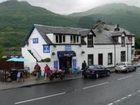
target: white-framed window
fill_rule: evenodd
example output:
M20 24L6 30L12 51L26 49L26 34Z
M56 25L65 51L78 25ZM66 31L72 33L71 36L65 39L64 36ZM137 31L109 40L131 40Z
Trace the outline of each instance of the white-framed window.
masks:
M121 51L121 62L125 62L126 60L126 52L125 51Z
M88 65L93 65L94 63L94 55L92 54L88 54Z
M111 65L113 63L112 60L112 53L108 53L108 65Z
M70 42L73 43L79 43L79 36L75 35L71 35L70 38Z
M121 46L124 47L125 47L125 37L123 37L125 36L121 37Z
M87 42L88 45L86 46L91 47L93 47L93 35L89 35L87 36L87 40L88 44Z
M65 43L66 39L66 36L64 35L56 35L55 39L56 41L56 43Z

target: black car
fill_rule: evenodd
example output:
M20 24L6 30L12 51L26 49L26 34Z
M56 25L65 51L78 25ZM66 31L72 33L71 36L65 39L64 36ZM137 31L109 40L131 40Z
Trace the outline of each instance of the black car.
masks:
M82 72L83 77L86 78L90 78L88 77L93 78L97 78L106 76L110 76L110 70L101 65L93 65L89 66L84 70Z

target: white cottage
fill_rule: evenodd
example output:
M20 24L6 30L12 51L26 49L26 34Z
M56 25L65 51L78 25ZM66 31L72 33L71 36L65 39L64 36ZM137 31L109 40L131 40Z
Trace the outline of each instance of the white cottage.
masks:
M31 32L26 39L24 47L22 47L22 56L27 59L29 60L25 62L24 61L25 66L29 67L32 73L35 63L41 61L45 59L50 59L50 62L49 62L40 63L42 67L42 70L46 63L50 66L50 67L58 69L69 68L81 68L82 63L85 59L88 65L96 64L103 65L107 67L113 67L116 63L121 62L128 61L126 62L131 62L133 56L135 43L134 34L133 34L126 30L119 27L119 25L115 26L108 25L102 23L98 24L93 28L91 29L76 28L68 27L57 27L35 24Z

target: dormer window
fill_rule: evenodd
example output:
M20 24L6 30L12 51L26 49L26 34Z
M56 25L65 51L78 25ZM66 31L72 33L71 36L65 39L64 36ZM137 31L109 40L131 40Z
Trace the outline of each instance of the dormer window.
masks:
M87 38L87 42L88 46L87 44L88 47L93 47L93 35L88 35Z
M117 43L118 43L118 37L113 37L114 42Z
M128 39L131 43L132 41L132 37L130 36L128 36Z

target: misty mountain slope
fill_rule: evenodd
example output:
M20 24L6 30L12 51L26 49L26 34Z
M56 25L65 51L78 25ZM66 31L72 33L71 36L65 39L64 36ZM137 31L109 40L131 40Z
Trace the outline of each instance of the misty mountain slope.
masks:
M109 4L107 5L102 6L86 11L87 12L76 13L69 15L72 17L78 17L79 19L78 25L83 27L84 25L83 21L88 21L87 19L91 20L90 21L95 23L97 20L101 20L107 23L112 24L120 24L120 26L127 29L133 33L138 34L140 34L140 29L139 31L140 24L139 26L140 20L140 8L133 6L129 6L125 4ZM89 24L89 27L91 27L91 24Z
M31 6L29 3L25 2L19 2L15 0L11 1L7 1L0 4L0 44L4 46L5 47L21 46L25 38L30 31L31 31L33 24L40 24L56 26L76 26L76 22L64 16L57 14L54 13L45 9L38 7ZM10 40L11 39L13 40Z
M94 27L95 24L97 20L101 20L109 24L120 24L120 26L130 31L135 34L140 34L139 24L140 22L140 8L134 7L135 6L130 6L123 4L113 4L101 6L90 10L85 12L72 14L67 16L57 14L43 8L33 6L26 2L20 2L15 0L12 0L1 3L0 4L0 45L6 48L13 47L18 47L20 48L25 38L29 33L31 30L33 26L33 24L40 24L54 26L58 26L77 27L90 28Z

